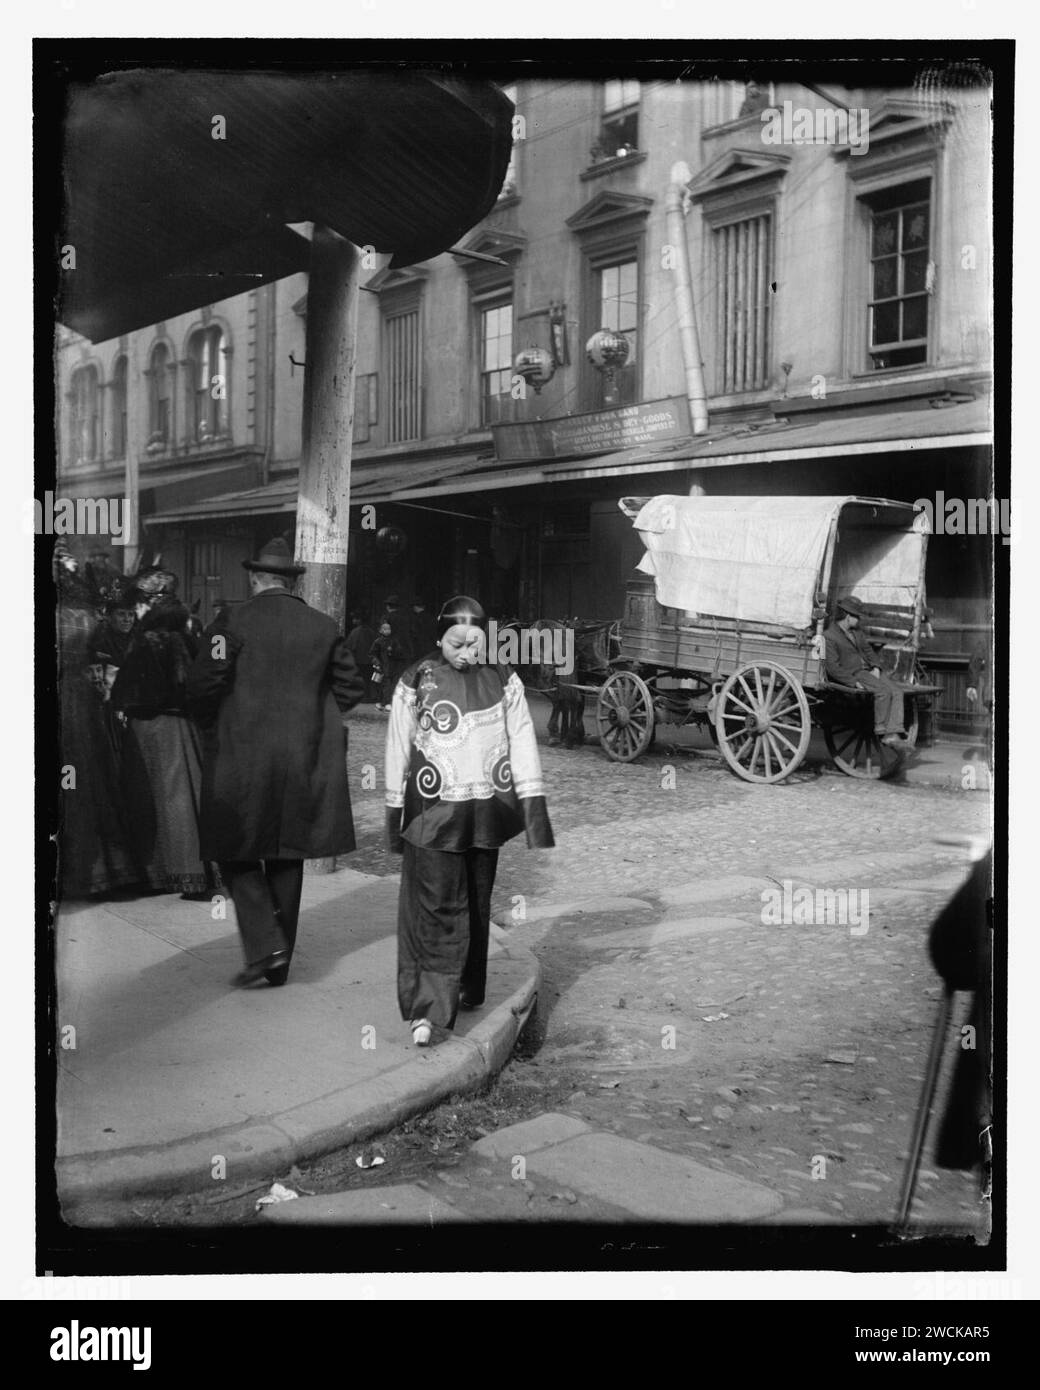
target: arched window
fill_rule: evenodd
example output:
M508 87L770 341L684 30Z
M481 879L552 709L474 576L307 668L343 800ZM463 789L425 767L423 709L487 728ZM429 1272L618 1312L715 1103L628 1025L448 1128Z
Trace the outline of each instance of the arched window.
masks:
M120 355L114 365L111 386L111 408L110 425L111 457L115 459L125 458L127 443L127 359L125 355Z
M151 355L149 373L149 447L169 444L171 424L171 376L169 347L160 341L155 347Z
M191 334L188 346L189 375L188 382L188 413L190 438L199 443L205 443L228 434L228 357L225 337L219 325L212 324Z
M78 368L73 372L70 387L70 429L71 461L76 464L88 463L96 460L98 452L99 417L99 380L96 368L92 365Z

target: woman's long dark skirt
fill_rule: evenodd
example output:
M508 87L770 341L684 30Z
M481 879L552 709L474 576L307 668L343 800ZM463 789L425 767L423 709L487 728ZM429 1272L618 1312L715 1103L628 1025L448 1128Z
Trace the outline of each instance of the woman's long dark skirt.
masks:
M398 918L398 1000L402 1018L412 1020L426 1019L443 1029L453 1028L461 996L469 1008L483 1003L485 996L491 896L497 867L498 849L475 848L457 853L417 847L406 841L404 845Z

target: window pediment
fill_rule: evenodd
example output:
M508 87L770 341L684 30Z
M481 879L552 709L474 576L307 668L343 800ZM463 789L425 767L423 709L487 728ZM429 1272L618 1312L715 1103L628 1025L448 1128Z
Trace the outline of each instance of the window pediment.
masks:
M452 253L460 267L467 271L481 267L481 262L463 254L467 252L477 256L491 256L509 262L521 255L527 244L527 238L523 234L494 228L484 228L468 238Z
M366 290L380 294L395 290L411 289L418 291L428 279L429 271L419 265L396 269L387 266L373 275L363 286Z
M867 108L867 147L857 150L856 166L868 161L872 153L882 153L891 150L892 141L928 137L932 140L943 138L954 117L955 109L952 103L938 98L931 99L887 97L878 103ZM833 152L834 158L843 158L851 153L850 145L837 145Z
M726 194L733 189L751 189L756 192L773 192L785 175L792 159L790 154L738 148L724 152L686 185L692 201L700 202L713 196Z
M566 220L566 225L574 232L580 234L610 226L621 221L647 217L653 204L653 198L604 189Z

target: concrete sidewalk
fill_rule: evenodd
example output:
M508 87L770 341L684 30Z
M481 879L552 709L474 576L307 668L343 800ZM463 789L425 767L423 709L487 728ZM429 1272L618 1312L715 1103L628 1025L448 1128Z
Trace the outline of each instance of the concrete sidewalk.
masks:
M477 1087L504 1065L536 1000L539 968L533 956L492 928L487 1004L480 1011L460 1015L455 1035L426 1050L415 1049L395 999L397 878L381 878L343 869L329 876L305 875L298 944L288 985L234 990L227 983L243 962L231 902L225 920L214 920L212 905L166 896L62 907L55 931L58 996L57 1181L66 1216L89 1198L199 1190L220 1176L227 1187L289 1169L292 1163L384 1130L451 1094Z

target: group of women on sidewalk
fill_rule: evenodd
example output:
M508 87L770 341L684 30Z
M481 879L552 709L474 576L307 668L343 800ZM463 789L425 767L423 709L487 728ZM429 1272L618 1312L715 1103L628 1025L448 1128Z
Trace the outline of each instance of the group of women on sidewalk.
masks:
M105 597L66 551L57 556L61 817L59 879L64 897L104 896L127 888L202 897L215 885L212 870L200 858L198 831L201 754L198 733L185 708L185 677L197 645L190 613L177 596L177 576L157 566L142 571ZM106 615L99 623L99 604Z

